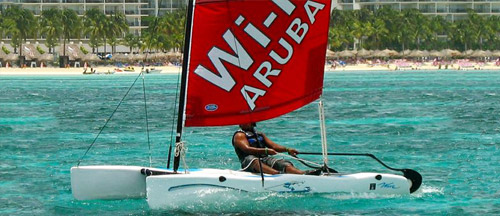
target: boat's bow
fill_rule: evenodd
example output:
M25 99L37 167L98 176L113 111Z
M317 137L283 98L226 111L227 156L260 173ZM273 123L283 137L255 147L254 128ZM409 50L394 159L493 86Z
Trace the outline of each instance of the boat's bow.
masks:
M404 177L411 181L410 193L412 193L416 191L420 188L422 182L422 178L421 174L414 170L410 169L403 169L401 170L403 173Z

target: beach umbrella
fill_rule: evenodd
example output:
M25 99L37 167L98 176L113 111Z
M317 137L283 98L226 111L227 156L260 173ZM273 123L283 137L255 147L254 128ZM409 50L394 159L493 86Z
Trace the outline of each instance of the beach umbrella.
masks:
M424 57L426 57L430 56L430 52L426 50L423 50L422 52Z
M326 54L326 58L334 58L335 56L335 52L331 51L332 50L327 49Z
M4 59L6 61L14 61L18 60L18 56L19 58L18 54L14 54L13 53L6 55Z
M50 54L47 53L40 55L41 56L37 59L40 61L54 61L54 57L53 54Z
M492 52L491 56L496 57L500 57L500 50L496 50Z
M163 60L167 60L169 57L167 53L163 52L159 53L159 58Z
M92 54L89 54L82 56L82 60L85 61L89 61L89 59L90 59Z
M126 55L128 63L129 62L134 62L135 60L135 55L133 54L129 54L127 55Z
M6 54L2 51L0 49L0 59L6 59L4 58L8 55Z
M80 53L81 51L77 45L73 44L67 44L66 47L66 55L69 56L70 61L71 60L81 59L83 55L83 53Z
M434 57L441 57L445 56L440 52L435 50L433 50L429 52L429 56Z
M134 54L136 55L132 55L134 56L132 57L134 61L144 61L145 57L145 55L143 54Z
M182 55L182 53L180 52L176 52L170 51L165 54L169 57L181 57Z
M343 57L352 57L356 54L352 51L348 50L345 50L340 52L339 51L338 56Z
M410 52L408 56L413 57L422 57L426 56L426 53L420 50L414 50Z
M444 57L450 57L462 55L461 54L459 51L456 50L446 49L444 50L442 50L441 53L442 53Z
M149 61L153 61L156 60L156 56L155 53L145 53L144 56L145 60Z
M102 60L95 54L88 54L83 56L82 55L82 59L83 61L92 62L98 62Z
M389 53L383 50L376 50L372 52L371 56L374 57L389 57Z
M462 51L462 56L464 56L468 57L473 56L471 55L475 52L472 50L467 50L463 52Z
M485 53L486 57L489 57L493 56L493 52L489 50L485 50Z
M400 52L399 51L399 56L400 56L404 57L409 55L411 52L410 50L404 50Z
M471 57L486 57L487 55L487 53L485 51L481 50L478 50L474 51L471 55Z
M38 52L34 46L33 44L26 44L22 45L22 51L27 61L28 60L32 60L37 58L36 53L38 53Z
M128 61L128 56L125 54L117 53L119 54L115 54L112 58L112 60L119 61Z
M152 59L157 60L164 60L168 58L169 57L165 54L167 53L160 52L158 53L156 53L152 54Z
M365 49L362 49L357 52L357 57L367 57L371 55L372 53L373 52Z
M398 51L388 49L385 49L381 52L383 52L390 56L396 56L400 54L397 52Z

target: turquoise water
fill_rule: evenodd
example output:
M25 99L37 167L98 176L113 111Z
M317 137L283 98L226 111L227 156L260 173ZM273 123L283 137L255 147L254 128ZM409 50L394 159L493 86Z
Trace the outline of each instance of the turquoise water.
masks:
M424 178L422 188L410 196L386 196L378 197L368 194L255 194L232 192L205 195L203 200L193 199L193 203L170 210L150 210L145 200L137 199L110 201L77 201L72 198L69 171L83 154L134 80L136 76L60 76L44 77L0 76L0 215L146 215L169 214L279 214L398 215L402 214L425 215L500 215L500 119L500 72L476 71L470 72L448 71L418 72L372 72L326 73L324 96L329 150L336 152L372 153L392 167L416 169ZM149 166L148 140L146 134L142 80L138 80L81 165L108 164ZM151 153L154 167L164 167L171 133L172 114L178 75L148 75L145 79L148 101ZM190 168L201 167L239 169L239 163L229 142L235 127L187 128L185 134L188 146L187 163ZM258 127L279 143L305 151L321 151L316 102L290 114L260 123ZM371 171L389 172L373 160L356 157L333 157L331 166L342 172ZM319 157L309 156L308 160L319 161Z

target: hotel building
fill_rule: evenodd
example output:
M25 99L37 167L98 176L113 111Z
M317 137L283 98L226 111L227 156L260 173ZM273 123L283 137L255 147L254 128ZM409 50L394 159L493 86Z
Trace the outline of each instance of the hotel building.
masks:
M473 9L477 13L481 15L500 15L500 0L333 0L334 7L341 10L358 10L364 8L374 11L382 7L389 7L395 10L401 10L414 8L426 15L435 16L442 16L449 21L453 21L463 19L467 17L467 9Z
M66 8L74 10L78 15L83 16L86 10L93 9L93 8L101 10L106 14L111 14L117 11L123 12L130 27L130 32L139 35L142 29L147 28L147 24L142 19L147 16L161 15L169 11L185 7L187 3L187 0L0 0L0 9L4 9L11 6L19 6L31 10L36 16L40 15L43 10L47 10L53 8L65 9Z

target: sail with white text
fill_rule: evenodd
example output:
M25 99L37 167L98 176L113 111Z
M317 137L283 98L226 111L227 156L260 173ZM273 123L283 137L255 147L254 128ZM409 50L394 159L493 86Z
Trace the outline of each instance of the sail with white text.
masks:
M186 109L186 126L208 126L231 125L247 122L254 122L273 118L292 111L318 99L322 92L326 49L330 11L330 1L223 1L204 0L196 1L192 24Z

